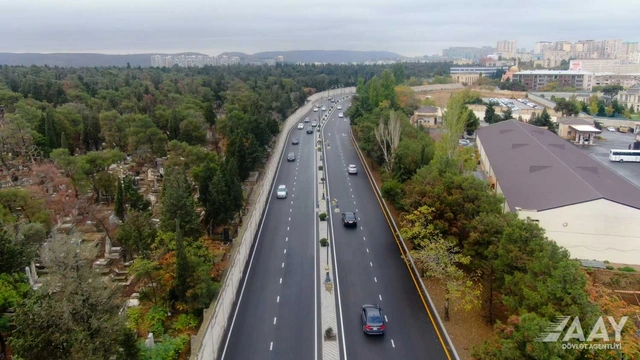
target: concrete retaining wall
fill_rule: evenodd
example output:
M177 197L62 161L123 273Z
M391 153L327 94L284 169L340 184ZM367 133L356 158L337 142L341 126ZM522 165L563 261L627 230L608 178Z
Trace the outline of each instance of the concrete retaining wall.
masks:
M430 91L451 90L462 89L465 87L461 84L459 83L455 83L453 84L439 84L429 85L417 86L411 87L414 92L426 92Z
M307 104L300 108L285 121L271 156L268 160L261 178L256 186L257 192L256 200L244 222L234 243L230 264L223 278L220 293L209 308L205 310L202 324L196 336L192 337L191 346L191 360L216 360L223 345L225 332L231 321L236 299L243 277L247 262L250 256L250 252L256 236L273 182L281 155L285 148L287 137L290 131L312 107L312 102L325 97L356 92L354 87L316 93L308 98Z
M548 111L553 109L556 105L553 101L541 97L532 93L528 93L527 95L530 100L538 103L549 108Z

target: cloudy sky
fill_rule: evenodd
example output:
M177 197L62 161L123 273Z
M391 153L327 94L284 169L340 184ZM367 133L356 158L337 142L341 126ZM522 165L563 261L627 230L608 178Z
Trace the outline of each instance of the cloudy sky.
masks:
M194 51L214 55L227 51L253 53L262 51L309 50L386 50L409 56L440 54L442 49L452 46L495 46L497 40L513 39L518 41L518 47L532 48L536 41L621 38L626 41L640 41L640 0L536 0L531 2L498 0L342 0L302 1L298 0L53 0L0 0L0 52L72 52L131 53Z

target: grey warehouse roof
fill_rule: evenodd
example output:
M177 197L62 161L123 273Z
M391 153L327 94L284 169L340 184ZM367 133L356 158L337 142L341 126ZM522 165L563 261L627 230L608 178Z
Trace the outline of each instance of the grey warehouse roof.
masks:
M418 113L436 113L438 112L438 108L429 106L425 106L421 107L414 112Z
M640 210L640 190L631 183L574 146L548 130L514 120L509 120L478 129L477 136L483 148L509 206L512 210L518 207L528 210L545 210L601 199L605 199L635 208Z

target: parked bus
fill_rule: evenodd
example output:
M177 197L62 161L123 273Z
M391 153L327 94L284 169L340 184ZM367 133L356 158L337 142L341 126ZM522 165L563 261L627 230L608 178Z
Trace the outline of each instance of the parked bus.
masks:
M610 150L609 159L610 161L625 162L640 162L640 150L614 150Z

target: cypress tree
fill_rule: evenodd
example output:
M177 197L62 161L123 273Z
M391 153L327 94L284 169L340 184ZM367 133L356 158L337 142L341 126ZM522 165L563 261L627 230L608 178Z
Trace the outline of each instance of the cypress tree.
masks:
M187 296L186 296L189 289L190 268L187 256L179 220L176 220L175 240L176 244L176 268L174 290L178 299L182 302L186 302Z
M116 216L122 221L124 221L125 212L124 197L122 182L121 182L120 178L118 178L116 186L117 187L116 191L115 204L114 211Z

